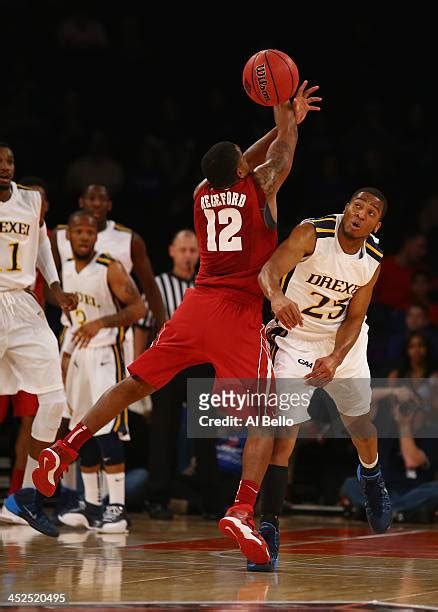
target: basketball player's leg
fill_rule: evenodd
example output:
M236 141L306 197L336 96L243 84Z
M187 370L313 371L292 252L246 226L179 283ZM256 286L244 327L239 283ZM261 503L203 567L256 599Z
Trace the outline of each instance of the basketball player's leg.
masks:
M103 512L102 522L97 531L104 533L126 533L129 525L129 521L125 506L125 467L124 444L115 431L105 434L96 436L96 440L99 446L104 470L108 488L109 501Z
M131 376L114 385L104 393L82 419L65 438L40 454L39 465L33 474L34 485L45 495L52 496L62 474L70 463L74 461L81 446L97 432L116 417L131 404L152 393L170 380L182 369L205 362L205 356L199 348L199 335L193 333L193 316L200 316L190 308L185 308L183 303L171 321L165 324L152 346L128 367Z
M392 510L390 500L381 472L378 456L378 444L377 431L371 420L370 412L371 396L370 375L366 357L367 339L363 332L345 360L336 373L335 378L325 388L336 404L343 422L351 437L352 441L358 452L359 464L357 474L365 499L365 507L368 521L372 529L378 533L383 533L389 528L392 520Z
M103 509L99 531L106 533L126 533L129 522L125 507L125 463L124 444L122 440L129 440L128 412L127 409L95 433L94 437L98 446L100 454L100 460L106 480L110 502ZM114 346L89 349L85 352L90 364L94 363L99 375L94 377L93 384L88 386L91 391L91 401L87 405L93 404L105 390L115 383L122 381L125 377L125 367L122 350L118 344ZM85 367L85 375L89 368Z
M10 339L6 354L5 368L0 368L2 383L5 382L6 388L11 385L28 392L37 395L39 407L32 424L31 437L22 488L7 498L4 505L4 510L27 521L31 526L47 535L58 536L58 531L43 512L41 495L35 491L32 481L32 472L37 464L37 458L41 450L54 441L65 405L65 396L63 388L57 341L49 327L39 304L29 295L24 292L15 297L14 308L15 316L11 322Z
M303 378L307 371L302 362L309 361L311 348L307 347L298 347L296 343L278 335L272 338L276 394L279 406L278 413L283 412L285 416L296 424L289 426L279 426L276 430L272 451L261 488L261 511L259 531L269 545L271 556L271 561L265 564L247 563L248 571L268 572L277 569L278 564L280 540L279 521L287 491L289 461L294 449L299 431L299 425L310 418L306 409L314 390L303 384ZM247 442L251 443L250 437Z
M24 391L19 391L12 399L14 416L21 419L15 447L15 460L11 478L11 485L8 494L13 493L21 488L23 480L26 463L30 448L32 427L33 421L38 409L38 399L36 395L30 394Z
M76 528L96 529L101 525L103 510L101 502L100 481L101 456L100 449L95 437L91 437L79 450L80 469L84 490L84 501L80 501L76 504L59 512L58 518L61 523L70 527Z
M216 371L216 387L220 389L222 379L226 391L231 385L238 392L245 393L249 388L251 397L254 392L269 393L272 370L270 357L260 313L254 306L229 302L224 306L224 312L215 313L218 321L219 336L211 339L212 354L211 359ZM254 508L259 490L272 453L274 440L271 431L251 426L242 457L242 474L234 503L219 522L221 532L235 541L245 556L252 562L261 564L270 562L270 551L265 541L256 530L254 522ZM240 415L253 416L264 414L266 405L251 405L251 398ZM232 347L224 343L224 334L228 334L232 339Z

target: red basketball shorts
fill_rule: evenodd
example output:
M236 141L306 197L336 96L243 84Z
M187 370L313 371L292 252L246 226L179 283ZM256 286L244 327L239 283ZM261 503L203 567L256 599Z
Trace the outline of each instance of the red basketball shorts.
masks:
M3 422L6 418L9 402L12 401L13 409L13 417L35 416L39 405L37 396L24 391L19 391L13 396L5 395L0 396L0 422Z
M151 347L128 367L130 374L138 376L156 389L161 388L180 371L194 365L209 362L214 366L217 379L266 379L271 377L271 362L262 319L261 301L255 297L239 291L207 288L195 288L186 290L183 302L170 320L163 327Z

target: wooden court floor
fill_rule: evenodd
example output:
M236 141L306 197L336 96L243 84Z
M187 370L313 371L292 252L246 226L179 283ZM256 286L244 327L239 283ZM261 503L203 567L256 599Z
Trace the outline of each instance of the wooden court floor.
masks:
M282 542L279 571L268 574L247 573L243 558L230 541L220 535L215 523L192 517L177 518L170 522L152 521L145 515L132 515L133 522L130 533L125 535L101 535L88 531L74 531L63 528L57 540L39 534L29 527L0 524L0 604L18 608L32 604L32 599L10 598L10 594L46 594L33 602L36 607L53 606L47 598L48 594L64 594L65 605L111 607L127 605L160 610L243 610L306 609L312 605L320 609L362 610L378 607L384 609L425 607L438 610L438 525L398 525L385 535L373 535L364 523L348 522L341 518L289 517L282 520Z

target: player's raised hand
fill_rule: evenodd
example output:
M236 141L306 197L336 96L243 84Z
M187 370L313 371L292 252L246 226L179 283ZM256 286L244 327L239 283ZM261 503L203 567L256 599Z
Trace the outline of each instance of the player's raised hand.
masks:
M324 357L316 359L313 365L312 371L303 378L311 385L317 387L322 387L329 383L334 377L336 370L339 365L339 361L332 354Z
M277 319L289 330L293 328L297 325L303 326L303 319L301 313L297 304L288 298L282 293L280 293L271 299L271 309Z
M101 319L96 319L85 324L78 328L74 333L72 337L73 343L79 348L85 348L89 343L94 336L103 328L103 324Z
M322 98L311 95L318 90L319 86L317 85L307 88L308 82L305 79L298 89L292 102L296 120L296 124L303 122L309 111L320 111L320 107L314 104L321 102Z

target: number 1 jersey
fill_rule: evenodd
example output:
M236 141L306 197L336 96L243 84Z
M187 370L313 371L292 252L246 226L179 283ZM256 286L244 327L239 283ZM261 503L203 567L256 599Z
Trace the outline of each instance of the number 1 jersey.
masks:
M276 226L270 229L265 221L266 197L251 174L227 189L215 189L206 181L199 186L194 198L194 222L200 250L200 268L196 280L196 286L202 286L243 291L261 299L263 294L257 280L260 270L275 250L277 243L277 235Z
M41 204L41 198L38 191L34 191L11 182L12 193L10 199L4 202L0 202L0 291L6 291L25 288L34 285L36 274L36 265L39 242L39 227Z

